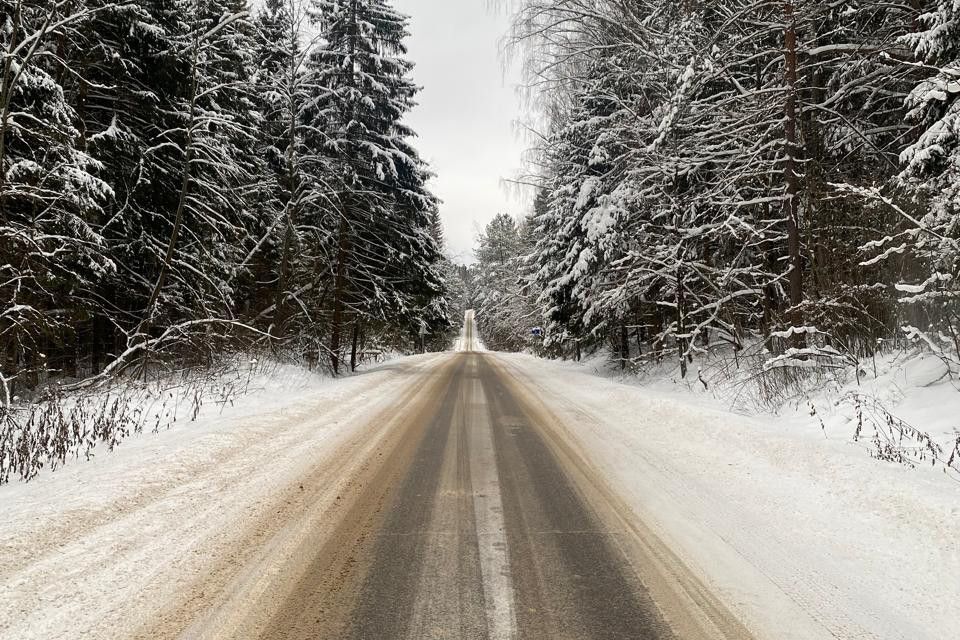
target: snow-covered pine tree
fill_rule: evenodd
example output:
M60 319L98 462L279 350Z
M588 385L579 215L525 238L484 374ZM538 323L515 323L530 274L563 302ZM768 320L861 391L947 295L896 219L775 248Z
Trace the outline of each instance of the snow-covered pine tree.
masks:
M115 266L104 255L104 241L97 227L104 203L111 195L110 187L98 176L99 164L82 150L75 112L64 93L62 78L69 72L59 50L64 41L76 40L102 6L68 2L25 2L18 0L0 2L0 49L2 53L0 96L0 262L0 345L3 360L0 375L4 395L0 400L9 405L14 383L36 384L39 371L62 365L47 356L65 341L73 340L72 324L93 310L90 292L96 281Z
M414 134L401 120L412 107L418 89L409 77L413 64L404 58L408 20L383 0L312 0L312 15L325 44L311 54L308 65L308 84L314 92L314 103L305 113L309 125L326 138L327 155L338 181L331 268L333 283L329 329L329 353L333 371L340 370L347 331L359 332L363 321L419 324L424 310L437 319L445 312L438 306L441 281L435 267L441 257L429 233L429 213L437 204L425 185L428 175L422 162L407 140Z
M311 43L306 32L308 17L304 3L299 0L267 0L257 15L256 73L253 80L259 109L263 115L263 125L257 133L258 155L265 160L254 237L259 238L244 260L250 270L252 289L247 305L250 313L274 335L285 337L311 332L315 325L304 311L303 300L313 300L325 275L317 254L325 234L323 217L304 215L318 208L304 209L304 157L312 155L304 147L304 134L301 113L309 97L303 68ZM322 169L316 180L322 182L325 178Z
M918 19L918 29L900 36L900 42L911 49L925 65L926 77L919 81L906 98L907 122L915 127L908 147L901 153L902 171L898 178L912 199L899 204L875 190L871 198L896 213L897 224L868 247L875 253L869 261L900 261L904 253L909 259L898 269L902 275L896 287L906 312L903 324L908 337L919 341L953 365L954 370L960 369L960 4L952 0L935 0Z

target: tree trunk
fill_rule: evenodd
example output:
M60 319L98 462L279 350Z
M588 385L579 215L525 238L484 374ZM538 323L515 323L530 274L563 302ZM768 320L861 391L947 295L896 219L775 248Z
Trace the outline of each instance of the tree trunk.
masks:
M784 177L785 189L784 208L783 212L786 224L788 252L790 265L789 280L790 311L789 320L793 326L802 326L803 278L798 210L799 200L799 179L796 166L797 138L797 90L798 80L797 41L794 6L792 1L788 0L784 3L785 23L785 82L786 86L784 122L785 148ZM804 334L795 334L792 339L793 346L800 347L805 343Z
M297 118L299 112L295 98L295 86L297 82L297 56L291 55L289 59L287 80L289 120L287 124L287 147L285 155L287 201L284 205L285 226L280 269L276 298L275 324L279 325L285 321L285 303L288 284L293 240L296 233L297 215L295 208L298 204L299 188L295 154L297 137ZM291 21L290 41L292 45L298 42L298 33L295 23ZM290 10L291 16L295 15L295 6L291 3Z
M636 324L635 331L635 339L639 356L643 356L643 341L646 339L644 325L645 320L641 312L639 306L634 313L634 319Z
M101 369L103 360L104 342L103 336L104 332L104 319L98 314L93 315L91 334L91 375L95 375L99 374Z
M334 307L330 343L330 356L334 376L339 373L341 355L343 327L343 321L347 280L347 261L350 247L349 238L349 219L351 219L353 208L349 196L346 196L341 214L341 219L339 227L334 296ZM351 24L350 28L353 36L350 40L350 60L354 60L356 52L356 38L359 37L358 12L357 0L352 0L351 5ZM347 80L351 88L356 88L357 82L354 69L347 75ZM350 130L346 132L348 142L347 146L348 150L353 148ZM351 121L355 121L357 116L356 105L352 105ZM356 185L348 184L347 189L352 188Z
M684 335L686 331L685 316L684 284L682 267L678 267L676 279L676 291L675 300L677 308L677 344L681 373L681 378L685 378L687 371L687 348L688 340Z
M136 333L141 334L140 339L146 342L153 322L154 312L171 266L181 230L192 177L192 165L194 154L193 128L196 122L196 105L198 85L199 59L199 35L195 35L193 41L189 118L187 123L181 185L178 203L174 217L173 225L163 261L160 266L160 271L146 306L145 313ZM144 365L146 365L147 353L144 357Z
M330 355L332 368L335 375L339 373L342 342L343 321L347 280L347 261L349 249L349 227L345 213L340 222L334 293L334 305L330 343Z
M284 235L280 267L277 288L275 294L275 305L274 322L271 323L275 330L280 331L285 320L286 293L288 285L288 277L290 261L291 241L291 237L294 232L289 209L290 203L285 206L285 219Z
M7 170L6 163L6 135L10 125L10 108L13 91L12 85L14 77L13 63L14 59L13 52L19 44L17 37L19 33L21 18L21 2L18 2L11 23L12 30L3 70L2 83L0 87L0 220L6 221L7 217L5 208L6 192L5 178Z
M357 362L358 348L360 328L360 323L359 319L355 319L353 323L352 336L351 361L351 372L356 372Z
M630 356L630 346L628 330L625 322L620 324L620 366L621 370L625 370Z
M653 318L654 326L653 325L654 336L653 349L655 358L657 363L662 362L663 356L663 327L664 321L662 307L656 306L654 312Z

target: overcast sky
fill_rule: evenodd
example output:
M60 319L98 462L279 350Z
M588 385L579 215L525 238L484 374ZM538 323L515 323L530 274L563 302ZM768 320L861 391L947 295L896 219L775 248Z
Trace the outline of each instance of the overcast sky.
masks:
M515 68L503 73L498 42L507 29L507 18L488 9L488 0L394 0L394 6L411 17L410 57L417 65L413 75L415 81L424 88L419 97L420 106L409 116L408 123L420 134L416 146L437 175L430 187L443 201L441 209L449 251L462 261L471 261L475 235L496 213L503 211L516 215L524 212L522 203L502 186L501 179L513 177L519 167L523 145L515 133L514 121L519 117L520 103L515 91L518 75Z

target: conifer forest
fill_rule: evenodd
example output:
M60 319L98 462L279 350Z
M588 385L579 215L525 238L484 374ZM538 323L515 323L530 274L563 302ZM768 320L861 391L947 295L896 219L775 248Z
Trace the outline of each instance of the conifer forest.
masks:
M883 2L770 1L526 0L505 5L514 15L504 54L524 67L529 148L518 182L534 194L529 212L498 215L478 238L475 265L456 267L444 255L439 201L426 186L431 175L404 120L419 93L405 49L409 21L385 0L229 0L4 0L0 129L0 264L0 348L5 398L51 377L86 379L165 362L202 363L219 353L256 343L338 372L356 365L370 345L412 350L424 332L435 349L447 344L451 317L471 305L491 347L577 357L583 348L607 346L624 362L673 359L683 371L701 354L762 351L766 368L847 367L884 350L916 345L955 367L960 363L958 164L960 157L960 9L950 0Z
M671 359L684 372L694 359L716 350L731 354L761 351L765 369L850 367L880 351L918 347L933 352L954 370L960 365L960 209L960 5L950 0L888 2L771 1L523 0L516 14L507 46L523 64L529 101L536 105L527 169L520 181L537 189L533 210L520 220L497 218L482 235L470 287L477 299L478 321L492 348L534 347L571 357L587 346L605 345L626 362ZM525 328L542 322L546 341L514 331L521 317Z
M351 366L372 336L411 345L421 326L442 334L447 327L436 198L424 186L430 172L411 142L413 134L402 122L418 91L404 56L408 21L385 2L269 0L254 10L243 0L53 0L5 0L0 5L2 16L3 83L0 98L0 264L0 347L6 399L54 374L68 379L101 376L158 361L203 362L221 351L258 341L277 351L291 351L335 371Z

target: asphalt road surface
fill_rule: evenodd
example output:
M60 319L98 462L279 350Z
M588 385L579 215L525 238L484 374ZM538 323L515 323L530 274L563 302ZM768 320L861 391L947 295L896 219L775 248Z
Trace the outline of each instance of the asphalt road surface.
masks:
M723 604L623 502L563 425L530 389L534 387L476 342L469 313L456 352L388 364L403 383L379 399L383 409L362 418L345 414L344 420L363 420L339 449L316 465L245 522L237 522L231 547L219 550L202 573L179 587L176 597L131 637L147 640L170 638L297 640L425 640L429 639L526 640L744 640L752 637Z
M260 638L298 640L325 638L348 640L414 639L569 640L604 639L745 638L749 635L670 555L663 544L630 525L615 497L559 434L551 418L497 363L495 355L473 352L472 317L468 316L460 353L452 354L430 373L395 430L392 446L384 448L333 532L303 563L303 570L276 611L258 633Z

